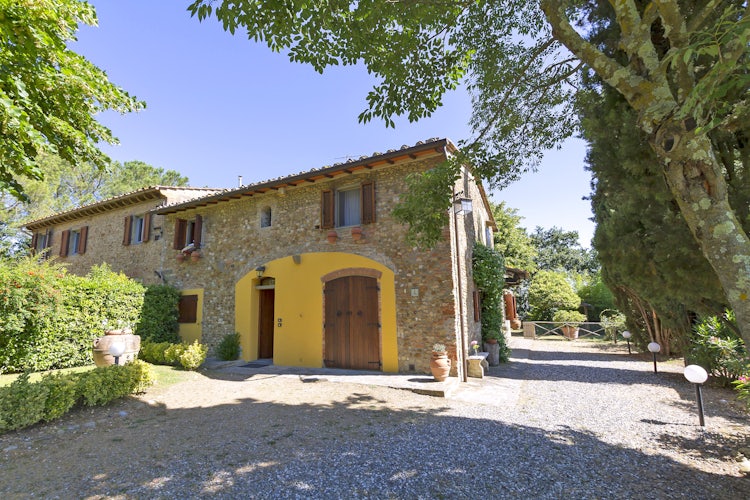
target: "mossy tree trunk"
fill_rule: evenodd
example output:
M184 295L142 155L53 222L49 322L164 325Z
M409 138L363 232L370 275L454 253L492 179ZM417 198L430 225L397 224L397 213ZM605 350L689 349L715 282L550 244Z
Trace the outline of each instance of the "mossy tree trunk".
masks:
M705 95L696 97L696 93L717 89L726 82L747 50L746 43L750 29L749 23L740 23L737 34L715 47L721 53L709 71L700 72L687 54L691 35L705 27L701 23L711 16L718 3L711 0L702 5L687 20L677 0L655 0L644 6L632 0L610 1L620 32L619 47L627 57L627 63L623 64L605 54L578 33L568 17L573 2L561 0L541 0L540 4L552 28L554 37L621 94L639 114L639 126L646 134L662 166L666 181L684 217L702 252L715 271L730 304L735 312L738 325L746 345L750 350L750 241L729 201L726 182L703 123L698 123L694 117L699 114L698 100L709 102L720 97ZM736 13L739 18L747 18L749 5Z

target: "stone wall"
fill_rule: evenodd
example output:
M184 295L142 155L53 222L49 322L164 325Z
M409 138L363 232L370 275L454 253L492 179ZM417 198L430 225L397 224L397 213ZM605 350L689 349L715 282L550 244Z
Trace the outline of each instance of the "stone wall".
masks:
M188 210L169 216L165 229L165 239L171 242L176 218L191 220L200 213L203 225L202 256L197 262L188 260L178 264L174 249L164 264L168 281L181 289L204 288L202 340L213 348L224 335L234 333L234 286L238 280L266 262L290 255L332 251L354 253L374 260L393 270L396 276L397 326L399 371L429 372L429 352L434 342L441 342L455 347L457 343L455 311L458 309L454 281L450 233L434 249L427 251L411 247L405 241L406 228L393 219L391 212L404 188L404 177L411 172L425 170L444 159L443 155L424 160L407 162L301 186ZM362 225L364 238L355 244L350 228L337 229L339 240L332 245L326 238L328 231L320 228L321 191L356 186L365 181L374 181L376 193L376 223ZM261 213L271 208L271 227L261 227Z
M186 188L159 188L160 197L140 202L132 202L129 195L122 196L122 207L112 208L94 215L84 215L72 221L52 225L52 240L49 256L66 265L70 272L80 275L86 275L94 265L106 263L116 272L121 272L145 284L161 283L160 273L167 248L171 248L172 241L164 240L164 216L152 213L148 241L124 245L125 217L136 215L140 216L166 204L182 202L212 192L213 190ZM81 254L70 254L65 257L61 256L62 233L67 230L76 231L87 226L88 230L85 253ZM35 233L43 233L51 226L35 229Z

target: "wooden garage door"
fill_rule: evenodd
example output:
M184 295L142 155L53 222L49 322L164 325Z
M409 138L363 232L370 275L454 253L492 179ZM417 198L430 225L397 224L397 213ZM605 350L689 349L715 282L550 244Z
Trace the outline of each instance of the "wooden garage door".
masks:
M357 276L348 276L326 282L325 289L325 363L328 367L355 369L377 370L381 369L378 308L378 287L376 278Z

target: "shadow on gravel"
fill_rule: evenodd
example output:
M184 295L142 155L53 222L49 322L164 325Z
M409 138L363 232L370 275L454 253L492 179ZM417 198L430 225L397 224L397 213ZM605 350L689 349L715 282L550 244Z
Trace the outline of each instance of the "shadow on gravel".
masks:
M116 419L114 425L98 424L98 428L59 432L32 429L21 450L0 453L0 497L139 498L185 498L208 497L231 498L595 498L750 498L750 480L707 473L658 454L653 448L647 452L610 445L588 433L566 428L551 433L537 428L491 420L491 412L469 417L452 416L447 408L399 407L360 391L343 400L327 404L283 404L253 399L201 408L167 409L130 400L127 417ZM690 453L706 443L677 438L673 443ZM101 408L90 419L104 419L108 409ZM184 434L169 431L188 428L190 437L186 442ZM57 466L73 459L76 467ZM5 436L0 436L0 449L6 448Z
M661 385L662 381L650 374L634 367L633 369L603 367L595 366L569 365L550 363L542 363L536 360L518 360L511 363L513 369L507 369L503 366L490 368L489 375L497 377L524 380L569 381L597 384L606 383L626 384L633 383L650 383Z

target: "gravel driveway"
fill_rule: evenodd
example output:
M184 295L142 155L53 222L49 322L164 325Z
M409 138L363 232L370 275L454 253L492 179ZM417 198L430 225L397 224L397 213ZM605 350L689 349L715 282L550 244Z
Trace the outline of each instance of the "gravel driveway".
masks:
M60 421L0 437L0 498L530 498L750 498L750 480L740 473L737 453L744 450L750 457L748 415L727 390L709 387L705 391L707 429L699 428L693 389L682 377L680 364L663 362L657 375L648 356L628 355L625 348L583 342L526 341L516 338L513 363L492 369L490 377L462 388L449 400L386 387L353 383L346 378L305 377L289 373L249 371L246 375L214 371L190 374L190 380L103 408L77 411Z

